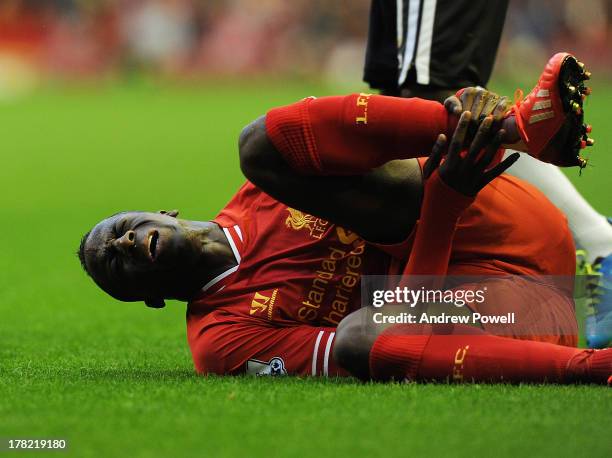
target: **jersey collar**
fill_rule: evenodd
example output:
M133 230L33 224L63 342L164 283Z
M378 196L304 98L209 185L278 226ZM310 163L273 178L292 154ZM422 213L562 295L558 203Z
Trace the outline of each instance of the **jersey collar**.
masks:
M241 261L241 252L244 247L244 241L241 229L238 225L227 227L222 228L227 239L236 261L236 265L233 267L223 272L212 279L201 288L201 293L213 293L219 291L224 288L227 283L222 281L227 278L239 269Z

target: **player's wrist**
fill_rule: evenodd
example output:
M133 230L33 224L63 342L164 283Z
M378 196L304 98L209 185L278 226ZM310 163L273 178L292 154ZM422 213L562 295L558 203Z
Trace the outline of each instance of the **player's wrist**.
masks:
M440 175L437 169L426 182L425 191L424 207L436 212L443 207L445 218L450 221L458 219L465 209L473 203L475 197L463 194L446 183Z

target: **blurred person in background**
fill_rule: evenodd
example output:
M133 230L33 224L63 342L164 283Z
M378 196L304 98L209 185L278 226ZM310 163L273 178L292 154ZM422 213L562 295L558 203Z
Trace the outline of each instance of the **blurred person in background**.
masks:
M406 97L418 97L441 101L456 93L460 87L469 86L486 87L490 78L501 37L509 1L469 0L372 0L369 31L363 79L373 88L384 94ZM590 305L586 323L587 345L597 348L608 346L612 340L612 225L585 200L567 178L556 166L536 160L528 155L522 155L521 160L511 167L507 172L535 185L566 215L576 242L581 248L578 252L580 272L605 278L602 287L588 287L585 292L589 297ZM536 36L551 37L560 26L562 10L553 6L558 2L529 2L528 6L534 10L527 17L537 18L537 26L530 27L531 20L523 23ZM575 11L576 3L569 1L570 8Z
M134 64L161 69L164 72L172 71L180 72L188 65L190 54L195 45L196 34L195 11L193 0L150 0L138 2L126 3L120 18L120 31L125 40L127 50Z
M103 78L110 74L130 74L133 70L173 77L219 75L229 74L250 77L255 74L322 76L321 69L334 68L333 75L323 73L324 77L336 77L341 70L357 74L357 44L363 49L369 0L338 0L333 2L300 0L288 3L280 0L5 0L0 3L0 57L8 51L33 65L41 81L50 76L54 78ZM573 48L599 71L609 71L612 50L608 45L610 0L513 0L508 5L507 37L502 38L500 67L506 74L524 76L525 68L536 68L554 49ZM470 19L482 2L476 2L460 14ZM421 33L415 32L414 64L420 63L418 37ZM487 28L492 34L486 38L496 42L494 25L500 21L492 18ZM466 29L468 22L463 19L456 24L469 35L480 31ZM455 11L464 3L435 2ZM413 0L401 0L402 8L407 10L417 3ZM438 15L433 33L447 35L437 24L441 19ZM403 65L407 80L417 78ZM407 22L401 25L404 33L410 30ZM431 76L443 74L434 68ZM397 45L389 41L391 53ZM400 42L405 52L412 49ZM397 42L395 23L392 33ZM504 5L507 1L489 3ZM348 82L345 74L341 81Z

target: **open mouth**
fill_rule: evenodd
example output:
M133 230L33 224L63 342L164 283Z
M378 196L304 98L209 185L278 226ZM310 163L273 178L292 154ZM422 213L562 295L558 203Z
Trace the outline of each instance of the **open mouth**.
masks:
M148 239L148 248L150 256L152 260L155 260L157 253L157 246L159 238L159 233L156 229L149 234Z

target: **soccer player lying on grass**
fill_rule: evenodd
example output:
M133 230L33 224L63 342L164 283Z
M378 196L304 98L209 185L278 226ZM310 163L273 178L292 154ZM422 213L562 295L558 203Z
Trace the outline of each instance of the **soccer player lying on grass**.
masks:
M530 313L531 320L522 320L514 338L493 336L484 330L465 326L398 325L363 333L361 324L370 307L360 309L360 275L392 273L450 275L574 275L574 247L563 216L539 192L519 180L500 174L518 158L514 155L499 164L498 148L502 142L563 165L579 165L579 143L584 135L581 115L567 108L575 101L562 89L567 83L579 84L582 73L571 57L566 56L550 62L546 72L555 78L541 78L532 95L546 94L553 115L534 125L528 121L534 101L528 100L505 117L494 96L483 97L467 108L460 105L461 94L444 106L435 102L364 95L310 99L275 109L246 128L240 138L241 167L250 180L212 222L177 220L177 212L124 212L105 219L83 237L79 253L84 268L100 287L115 298L126 301L145 301L150 307L163 307L165 297L188 301L188 340L198 373L237 374L354 375L362 379L467 380L490 382L606 382L612 373L612 350L576 350L577 329L571 301L552 285L533 285L517 307ZM472 118L482 122L466 153L461 154ZM433 151L427 162L408 159ZM441 161L451 137L446 160Z

